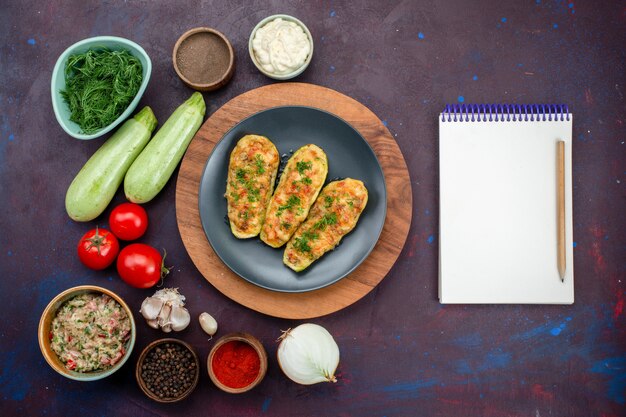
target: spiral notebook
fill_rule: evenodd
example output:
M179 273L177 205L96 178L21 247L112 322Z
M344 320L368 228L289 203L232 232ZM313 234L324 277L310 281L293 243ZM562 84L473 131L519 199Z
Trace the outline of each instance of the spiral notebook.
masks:
M439 299L441 303L564 304L574 303L573 264L571 155L572 117L565 105L447 105L439 117L440 210L439 271ZM557 265L558 252L557 247L557 143L564 140L564 200L565 206L565 274L562 282Z

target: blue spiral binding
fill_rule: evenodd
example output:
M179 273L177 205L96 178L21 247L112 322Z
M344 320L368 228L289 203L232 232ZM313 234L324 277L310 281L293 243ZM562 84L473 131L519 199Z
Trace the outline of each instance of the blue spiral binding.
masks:
M494 121L498 122L511 121L515 122L522 121L569 121L570 117L568 106L564 104L447 104L441 114L441 122L479 122Z

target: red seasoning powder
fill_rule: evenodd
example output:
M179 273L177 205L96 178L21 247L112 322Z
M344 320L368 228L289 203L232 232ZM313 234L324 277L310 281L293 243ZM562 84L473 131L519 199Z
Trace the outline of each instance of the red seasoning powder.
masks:
M243 388L248 386L255 380L259 373L260 369L260 359L255 349L246 342L238 341L230 341L218 348L213 357L211 366L216 377L223 384L231 388Z

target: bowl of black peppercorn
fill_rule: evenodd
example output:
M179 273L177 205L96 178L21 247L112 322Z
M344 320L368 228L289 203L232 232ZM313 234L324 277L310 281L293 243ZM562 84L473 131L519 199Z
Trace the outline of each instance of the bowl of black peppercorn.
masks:
M171 403L181 401L190 395L198 384L200 371L200 362L196 352L189 344L178 339L170 338L156 340L149 344L142 352L137 362L136 369L136 379L141 390L152 400L162 403Z

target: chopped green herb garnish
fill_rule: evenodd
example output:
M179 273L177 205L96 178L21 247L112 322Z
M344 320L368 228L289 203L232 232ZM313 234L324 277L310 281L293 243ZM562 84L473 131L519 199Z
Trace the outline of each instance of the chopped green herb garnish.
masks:
M260 154L256 154L255 158L255 162L257 169L257 174L261 174L265 173L264 162Z
M297 196L291 195L293 196L290 196L285 205L279 206L278 211L281 212L285 210L289 210L293 208L294 206L298 206L302 203L301 202L300 198Z
M329 196L325 196L324 203L325 201L324 207L326 208L330 208L334 200L333 197Z
M336 213L329 213L324 215L324 217L314 224L314 229L323 231L325 230L327 226L336 224L337 222L337 218Z
M246 179L245 177L247 173L247 171L241 168L238 168L236 172L236 176L237 180L241 183L245 183Z
M296 163L296 166L298 171L302 176L304 173L304 171L312 169L312 162L308 161L300 161Z
M288 230L293 226L290 223L284 222L282 224L281 222L281 227L286 230Z
M70 120L78 124L84 133L89 134L94 133L112 123L123 113L139 91L143 79L141 62L126 50L112 51L106 48L99 48L70 56L65 67L65 89L60 92L70 111Z
M248 201L250 202L254 202L259 201L260 197L260 190L257 188L253 188L253 184L249 183L247 184L248 194Z
M250 202L255 202L260 200L260 189L256 187L255 181L251 179L246 179L247 174L248 176L248 171L242 168L238 168L235 173L236 178L238 182L244 185L248 194L246 199ZM239 196L235 196L233 192L229 195L236 200L234 201L239 201ZM235 184L231 182L231 187L232 185L235 189L239 188Z
M315 233L307 231L302 234L302 237L295 238L294 245L295 249L301 252L310 252L311 248L309 242L318 238L319 236Z
M308 185L312 184L312 182L311 178L307 177L305 177L301 180L302 182L303 183Z

